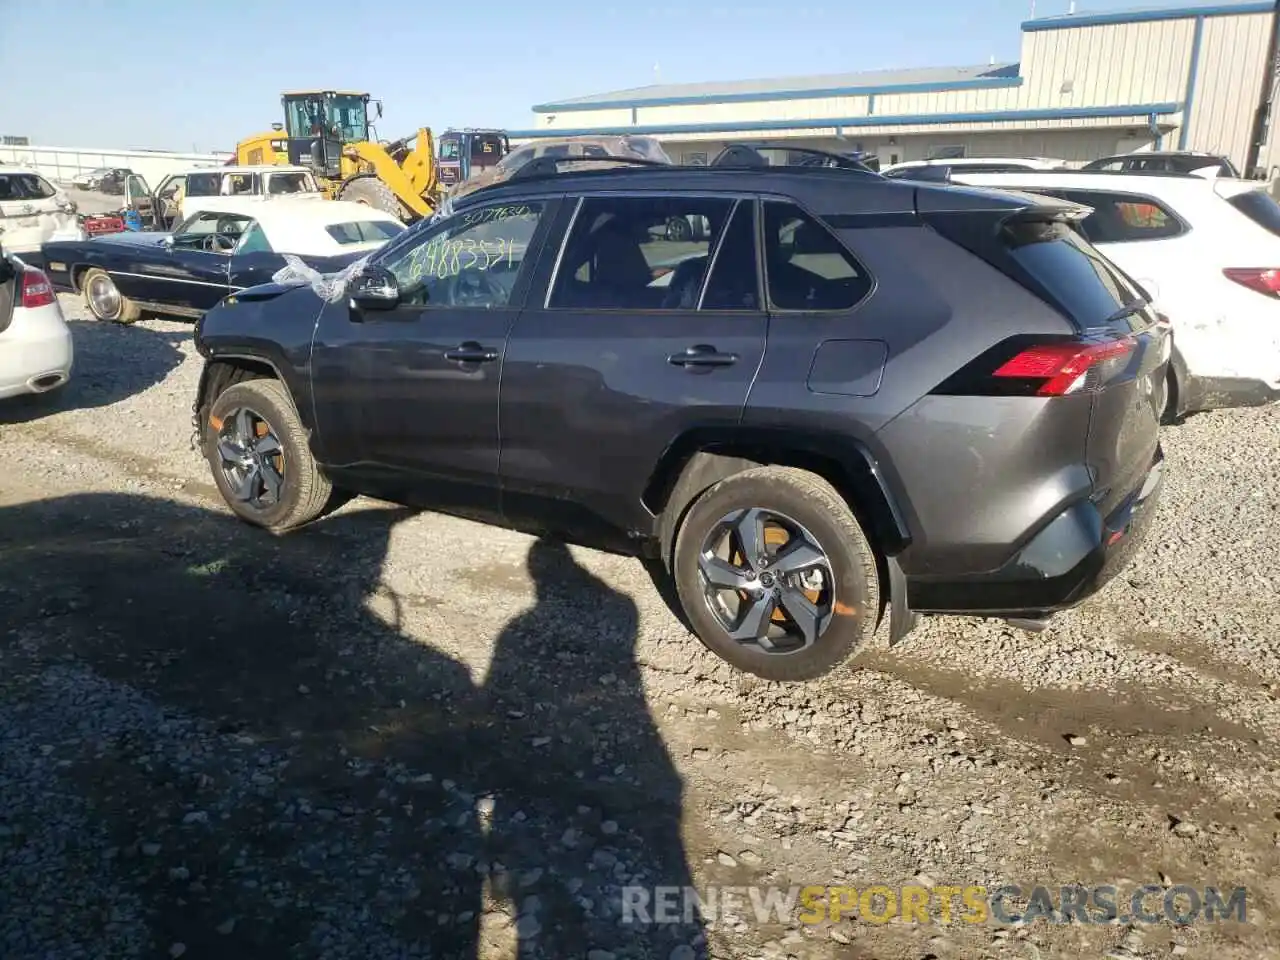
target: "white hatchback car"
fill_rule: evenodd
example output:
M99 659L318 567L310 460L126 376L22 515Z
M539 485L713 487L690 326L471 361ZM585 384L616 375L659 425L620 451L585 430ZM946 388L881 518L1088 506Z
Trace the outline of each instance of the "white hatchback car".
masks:
M1168 317L1173 331L1174 350L1170 371L1168 420L1189 412L1232 406L1261 405L1280 399L1280 206L1266 191L1265 182L1173 174L1122 174L1048 171L1022 174L954 174L954 183L1047 194L1083 204L1094 210L1080 225L1090 242L1150 293L1157 309Z
M60 189L34 170L20 167L0 166L0 244L8 253L20 255L38 254L42 244L54 239L74 239L81 235L76 213L76 204Z
M26 264L18 257L0 252L0 399L21 395L46 393L64 385L69 379L73 363L72 337L49 279L43 272Z

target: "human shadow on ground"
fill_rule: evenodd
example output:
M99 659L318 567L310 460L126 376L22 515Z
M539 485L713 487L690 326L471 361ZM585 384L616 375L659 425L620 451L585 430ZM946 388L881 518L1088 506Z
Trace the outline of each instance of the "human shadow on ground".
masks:
M184 359L178 344L191 338L190 331L162 332L135 325L123 325L93 320L67 320L73 339L73 363L70 378L64 386L43 394L25 395L0 401L0 424L15 424L33 421L62 411L105 407L127 399L163 381Z
M80 890L73 902L36 902L16 871L0 871L0 901L30 905L0 920L0 942L45 943L41 927L56 915L62 950L112 956L141 941L147 956L184 943L186 958L509 957L518 938L520 958L582 956L593 947L632 957L666 957L682 942L704 952L698 918L667 924L621 924L624 887L685 886L691 881L680 836L681 783L647 708L634 655L636 612L633 603L582 569L563 546L539 541L529 552L537 603L501 631L485 684L477 686L465 664L383 621L367 605L379 587L391 530L411 513L400 509L351 509L285 537L272 537L218 513L142 496L92 494L0 507L0 664L8 693L0 702L4 760L55 744L61 811L84 810L85 829L55 862L65 875L47 888ZM476 626L466 601L400 595L393 604L429 637L457 636L464 648ZM0 821L49 830L42 800L15 788L0 798Z

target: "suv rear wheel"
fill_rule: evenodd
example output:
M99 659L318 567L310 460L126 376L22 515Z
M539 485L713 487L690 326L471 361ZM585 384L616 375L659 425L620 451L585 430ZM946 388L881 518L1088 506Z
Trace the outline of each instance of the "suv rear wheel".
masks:
M766 466L747 470L714 484L695 501L681 524L675 542L673 573L681 605L698 638L713 652L740 669L775 682L817 678L855 653L871 630L879 603L879 586L874 552L849 506L828 482L809 472L788 467Z
M309 522L323 513L333 493L330 483L320 471L308 447L304 429L284 385L273 379L255 379L231 385L212 402L205 430L205 451L218 489L234 513L248 522L274 531L286 530Z

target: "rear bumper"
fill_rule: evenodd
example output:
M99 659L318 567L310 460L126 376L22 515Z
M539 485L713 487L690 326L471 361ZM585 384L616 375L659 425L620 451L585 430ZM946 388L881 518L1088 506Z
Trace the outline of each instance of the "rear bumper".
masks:
M1164 484L1164 452L1159 449L1139 489L1132 491L1105 519L1090 500L1078 502L1054 518L1009 562L996 571L962 578L907 578L907 606L916 613L1035 618L1073 607L1099 590L1127 566L1147 534Z
M12 338L14 342L6 341L5 346L10 349L0 350L0 399L26 394L43 393L64 385L70 377L74 356L71 333L64 327L40 338Z

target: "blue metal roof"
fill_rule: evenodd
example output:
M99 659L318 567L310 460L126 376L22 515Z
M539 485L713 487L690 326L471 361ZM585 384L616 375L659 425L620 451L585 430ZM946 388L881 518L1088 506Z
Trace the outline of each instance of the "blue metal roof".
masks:
M1095 12L1083 12L1034 19L1022 22L1021 27L1023 32L1030 32L1088 26L1124 24L1190 18L1270 13L1275 9L1274 3L1264 0L1237 0L1237 2L1223 2L1210 4L1175 6L1144 7Z
M1107 118L1168 116L1182 109L1182 103L1171 102L1111 106L903 115L866 115L854 117L799 120L726 121L679 124L625 125L608 128L553 128L507 131L510 139L539 139L607 134L620 135L676 135L684 133L731 133L801 129L857 128L873 126L930 125L977 122L982 123Z
M775 100L810 99L844 96L1009 87L1021 85L1017 62L993 65L885 70L780 78L682 84L650 85L533 106L534 113L548 113L606 109Z

